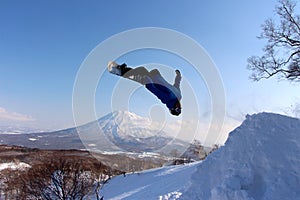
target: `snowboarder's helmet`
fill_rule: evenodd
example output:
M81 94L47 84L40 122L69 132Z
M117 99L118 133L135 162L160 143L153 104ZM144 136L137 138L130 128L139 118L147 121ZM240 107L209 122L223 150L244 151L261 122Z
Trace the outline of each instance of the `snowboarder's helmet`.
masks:
M174 107L170 109L170 113L173 115L176 115L177 116L181 114L181 105L179 101L177 101L174 106Z
M170 109L170 111L172 115L176 115L177 116L181 114L181 108L174 108Z

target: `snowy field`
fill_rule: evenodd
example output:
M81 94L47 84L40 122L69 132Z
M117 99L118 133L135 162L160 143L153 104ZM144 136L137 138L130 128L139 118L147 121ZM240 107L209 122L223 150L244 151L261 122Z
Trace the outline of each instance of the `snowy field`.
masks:
M227 144L208 156L205 161L179 166L170 166L129 175L116 177L109 181L104 187L101 193L105 200L109 199L152 200L158 199L173 200L177 199L192 200L255 200L259 199L266 200L300 200L300 120L276 114L262 113L247 117L240 127L231 132Z

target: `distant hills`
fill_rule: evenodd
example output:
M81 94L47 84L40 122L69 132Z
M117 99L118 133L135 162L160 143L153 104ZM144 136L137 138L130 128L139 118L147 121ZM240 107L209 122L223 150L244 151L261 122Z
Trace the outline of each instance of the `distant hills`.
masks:
M23 126L4 125L0 125L0 134L15 134L32 133L45 132L45 130L36 128L29 127Z

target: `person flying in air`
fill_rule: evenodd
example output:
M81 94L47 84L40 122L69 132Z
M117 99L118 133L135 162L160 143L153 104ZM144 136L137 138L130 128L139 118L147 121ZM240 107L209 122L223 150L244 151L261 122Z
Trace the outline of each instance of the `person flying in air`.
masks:
M166 105L172 115L176 115L177 116L181 114L181 105L180 101L182 97L180 88L181 74L179 70L175 70L176 76L173 85L169 83L165 80L157 69L154 69L149 72L146 68L142 66L136 68L126 67L128 66L124 63L121 65L111 61L108 64L108 68L109 72L135 81L140 83L143 85L152 93L159 99L160 99L162 103Z

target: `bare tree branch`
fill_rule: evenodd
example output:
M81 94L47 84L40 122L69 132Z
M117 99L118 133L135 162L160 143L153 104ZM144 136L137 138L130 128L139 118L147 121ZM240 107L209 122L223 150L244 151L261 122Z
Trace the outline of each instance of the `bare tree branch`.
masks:
M267 39L267 43L263 49L265 55L259 56L253 56L248 59L248 64L247 68L253 72L249 78L255 81L258 81L262 79L267 79L276 75L280 78L284 78L293 81L300 81L300 74L299 70L300 62L300 16L295 14L295 9L296 3L291 0L280 0L277 8L277 14L280 18L280 22L279 25L276 25L274 20L270 19L266 20L262 27L262 34L257 38L262 39Z

